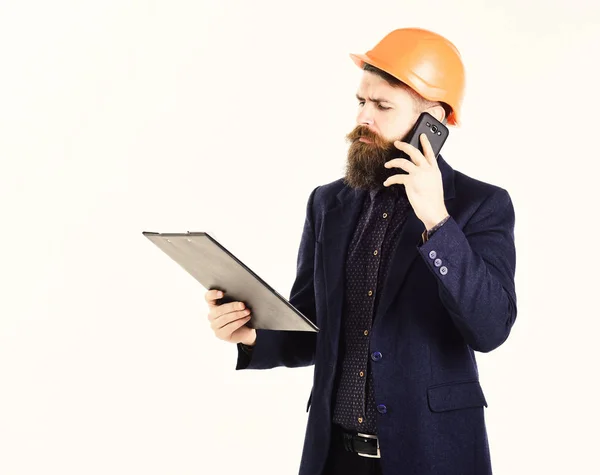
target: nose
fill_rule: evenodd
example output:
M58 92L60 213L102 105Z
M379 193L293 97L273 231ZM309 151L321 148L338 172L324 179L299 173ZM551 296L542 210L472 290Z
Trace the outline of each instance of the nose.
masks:
M374 120L373 120L367 107L363 107L360 111L357 117L357 123L360 125L367 126L371 126L374 124Z

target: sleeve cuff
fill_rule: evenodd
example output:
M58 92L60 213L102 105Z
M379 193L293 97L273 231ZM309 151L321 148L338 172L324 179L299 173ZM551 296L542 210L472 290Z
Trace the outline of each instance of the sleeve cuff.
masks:
M450 215L448 215L441 221L432 228L429 230L426 229L422 234L422 242L423 244L428 241L435 232L439 229L450 219Z
M246 353L246 354L251 355L253 350L253 347L246 345L242 343L239 343L240 349Z
M238 354L236 366L236 370L246 369L250 364L252 357L252 348L242 344L238 342L237 346L238 350Z

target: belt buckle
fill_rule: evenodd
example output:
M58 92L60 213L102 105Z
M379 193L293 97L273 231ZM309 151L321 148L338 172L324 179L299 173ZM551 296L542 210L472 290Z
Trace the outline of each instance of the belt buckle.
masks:
M358 436L366 438L375 439L376 439L377 443L377 453L376 455L368 454L357 452L358 455L363 457L374 458L381 458L380 454L380 450L379 441L378 437L374 435L361 433L357 433Z

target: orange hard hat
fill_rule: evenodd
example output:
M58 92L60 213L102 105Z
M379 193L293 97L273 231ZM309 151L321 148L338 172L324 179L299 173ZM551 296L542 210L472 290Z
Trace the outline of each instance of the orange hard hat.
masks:
M460 121L461 107L465 86L465 70L459 51L450 41L438 34L420 28L404 28L395 30L388 34L371 50L364 54L350 54L351 58L362 69L365 63L369 64L386 72L406 84L427 100L444 102L452 109L447 119L449 125L459 125Z

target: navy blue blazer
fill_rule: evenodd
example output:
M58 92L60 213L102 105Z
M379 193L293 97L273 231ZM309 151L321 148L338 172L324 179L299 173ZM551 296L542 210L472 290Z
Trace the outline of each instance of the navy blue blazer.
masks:
M411 474L484 475L492 472L483 409L488 406L481 387L474 351L489 352L507 340L517 313L514 280L516 257L514 238L515 213L508 191L469 177L454 169L440 156L438 160L442 175L445 203L451 218L426 242L421 241L424 226L411 209L394 252L388 278L384 285L371 332L370 351L382 353L383 357L372 363L376 402L387 406L387 413L377 415L383 475ZM313 387L308 403L309 414L299 475L319 475L323 470L330 445L332 413L332 394L342 319L345 256L366 192L348 187L340 180L315 188L310 194L297 262L297 275L291 291L290 302L321 328L319 334L258 330L256 343L250 359L239 349L237 369L266 369L279 366L294 367L314 365Z

